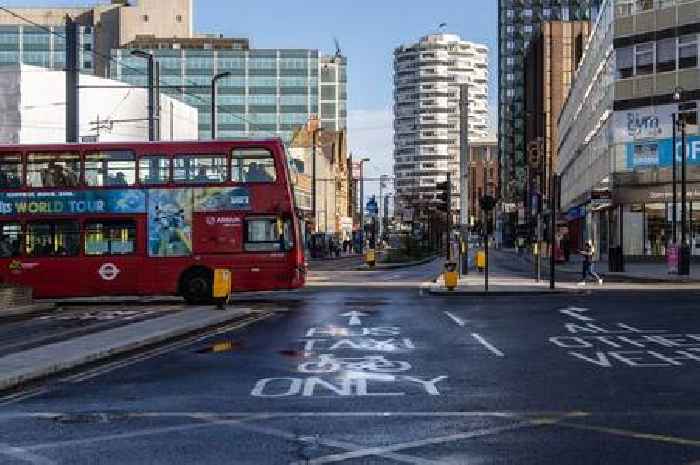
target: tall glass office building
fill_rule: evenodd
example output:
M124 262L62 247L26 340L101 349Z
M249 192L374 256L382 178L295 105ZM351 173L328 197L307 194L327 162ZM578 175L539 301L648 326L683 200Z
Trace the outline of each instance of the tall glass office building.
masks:
M126 48L112 50L111 78L138 85L146 85L146 60L130 55L134 49L140 49L153 54L160 66L160 78L161 92L179 99L199 109L199 135L201 139L209 139L211 132L211 106L210 87L212 79L217 73L228 72L232 75L218 81L217 106L217 138L279 136L286 142L290 141L294 131L305 124L311 118L318 117L326 129L338 130L346 127L346 103L347 99L346 58L341 56L321 57L316 49L247 49L247 41L238 39L205 39L197 38L177 40L150 38L150 43L132 43Z
M65 26L50 26L42 27L18 25L0 25L0 65L12 65L20 63L48 68L62 71L65 67ZM78 48L80 68L82 72L93 74L94 70L94 59L93 55L94 45L94 29L89 26L79 26L79 43Z
M542 21L552 20L571 21L590 19L591 5L597 0L499 0L499 152L501 176L501 193L505 202L522 203L526 161L524 82L524 57L531 40L538 31Z

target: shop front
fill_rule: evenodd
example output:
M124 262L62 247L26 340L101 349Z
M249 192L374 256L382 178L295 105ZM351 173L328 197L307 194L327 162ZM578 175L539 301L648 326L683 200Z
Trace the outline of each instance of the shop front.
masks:
M669 183L661 186L644 186L622 187L615 190L615 201L621 203L623 207L624 251L625 258L654 259L662 260L666 255L667 248L673 244L673 200L672 187ZM687 216L687 236L691 249L691 256L700 256L700 184L688 185L686 206ZM676 242L680 244L681 236L681 214L680 185L677 192L676 210Z

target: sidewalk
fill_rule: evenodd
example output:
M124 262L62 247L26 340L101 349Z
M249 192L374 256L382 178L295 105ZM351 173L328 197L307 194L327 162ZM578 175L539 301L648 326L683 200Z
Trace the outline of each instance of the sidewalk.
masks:
M269 316L269 314L255 312L248 308L230 308L226 310L214 310L209 307L196 307L175 314L122 326L8 355L0 358L0 391L8 390L29 382L41 379L70 369L157 344L225 324L240 321L242 325L249 324Z
M615 282L652 283L700 283L700 264L690 263L690 276L681 276L668 273L667 263L659 262L625 262L625 272L609 272L607 259L595 263L595 271L605 279L610 279ZM571 255L569 263L556 263L555 268L556 272L570 273L580 276L582 268L582 257L578 255ZM516 259L520 260L532 267L534 266L534 258L527 252L519 256L514 249L500 249L499 252L509 254ZM542 257L542 273L549 273L549 257Z
M484 274L470 270L470 274L459 278L457 287L452 291L446 290L442 275L437 278L435 282L430 285L428 293L438 295L532 295L557 294L579 292L593 286L581 287L573 283L557 283L556 289L550 289L548 281L535 282L532 278L513 276L489 276L489 288L488 293L484 287Z

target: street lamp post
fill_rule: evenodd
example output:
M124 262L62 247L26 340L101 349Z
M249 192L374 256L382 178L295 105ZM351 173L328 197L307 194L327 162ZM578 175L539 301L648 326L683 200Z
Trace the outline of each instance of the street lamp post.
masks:
M677 123L680 127L681 139L681 250L679 267L678 271L680 275L689 275L690 248L687 240L687 171L686 148L686 120L680 112L677 116ZM673 100L678 103L681 101L684 90L678 86L674 92ZM673 155L675 158L675 152L676 148L674 145L673 150Z
M362 236L362 240L361 253L364 253L365 238L364 229L364 185L363 168L363 164L371 160L368 158L364 158L360 160L360 214L360 224Z
M155 99L154 86L155 88L154 79L154 56L150 53L140 50L132 50L130 55L142 58L147 60L147 74L148 86L147 95L148 103L147 107L148 115L148 133L149 141L155 141Z
M231 72L226 71L217 74L212 78L211 85L211 139L214 140L217 138L217 107L216 103L217 97L217 84L220 79L231 76Z

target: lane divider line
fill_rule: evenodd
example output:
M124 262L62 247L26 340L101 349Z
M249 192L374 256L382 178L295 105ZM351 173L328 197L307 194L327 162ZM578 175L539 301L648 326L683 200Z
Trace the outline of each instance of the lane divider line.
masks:
M465 322L455 315L448 311L444 311L444 313L458 325L462 327L466 326L465 325Z
M491 352L497 356L501 357L505 357L504 353L495 347L483 338L483 337L476 333L471 333L472 337L475 339L482 345Z

